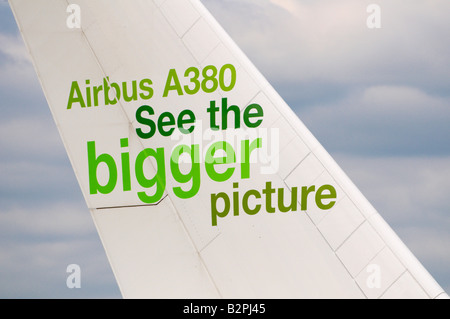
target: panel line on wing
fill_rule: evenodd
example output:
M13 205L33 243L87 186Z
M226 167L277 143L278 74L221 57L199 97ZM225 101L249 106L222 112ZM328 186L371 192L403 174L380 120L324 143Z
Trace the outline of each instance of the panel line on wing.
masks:
M289 184L288 186L287 180L294 171L306 160L306 158L312 154L312 151L309 151L307 155L299 161L291 171L286 176L283 180L286 185L290 188L292 187Z
M171 203L180 223L189 239L190 243L197 253L197 255L207 274L209 279L213 285L218 295L221 297L223 296L215 279L212 275L210 270L201 253L202 250L207 246L213 242L220 234L216 235L213 239L209 241L207 245L205 246L200 250L199 249L196 244L192 234L190 230L187 226L180 213L179 209L175 204L173 200L170 196L166 195Z
M388 292L391 287L395 285L400 279L403 276L407 273L409 273L411 275L406 267L405 270L389 285L378 297L378 299L380 299ZM418 284L420 285L419 282Z
M202 18L200 15L194 22L180 37L181 40L183 40L183 39L191 30Z
M213 242L221 235L223 234L219 232L216 236L215 236L205 245L197 252L201 253L204 250Z

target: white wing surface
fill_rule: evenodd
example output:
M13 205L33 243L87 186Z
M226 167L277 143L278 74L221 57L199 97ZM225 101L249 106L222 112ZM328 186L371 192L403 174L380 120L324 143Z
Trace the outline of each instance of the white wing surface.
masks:
M51 110L122 293L127 298L435 298L447 295L399 239L292 111L228 36L198 0L9 0L15 17L31 56Z

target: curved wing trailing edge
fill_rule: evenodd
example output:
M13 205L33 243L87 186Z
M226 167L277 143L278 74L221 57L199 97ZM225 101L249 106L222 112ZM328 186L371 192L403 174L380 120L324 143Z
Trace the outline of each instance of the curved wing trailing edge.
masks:
M438 298L448 296L401 241L276 92L198 0L76 0L10 0L10 4L33 61L37 74L124 298Z

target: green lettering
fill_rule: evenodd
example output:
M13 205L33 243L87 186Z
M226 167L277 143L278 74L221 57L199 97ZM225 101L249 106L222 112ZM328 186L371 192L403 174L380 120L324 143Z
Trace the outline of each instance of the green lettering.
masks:
M204 79L201 84L202 90L206 93L211 93L217 90L219 83L216 77L218 73L218 72L217 68L213 65L208 65L203 69L202 74L204 78ZM208 83L211 83L211 87L209 89L208 87ZM208 71L211 71L211 74L208 74Z
M152 86L151 88L152 82L150 79L144 79L140 81L139 87L142 91L147 92L147 94L141 93L139 95L143 100L147 100L153 97L154 92Z
M217 226L217 217L223 218L227 216L229 212L230 208L230 200L227 194L222 192L221 193L215 194L211 194L211 210L212 226ZM223 199L224 205L223 211L218 211L217 206L217 202L219 198Z
M256 205L254 209L250 209L248 204L249 198L250 196L254 196L255 198L260 199L261 198L261 194L256 190L249 190L244 194L242 202L243 210L249 215L253 215L257 214L260 210L261 209L261 205L259 204Z
M262 119L258 119L253 122L249 120L252 118L259 118L263 117L264 112L261 106L257 104L250 104L244 111L243 119L246 126L250 128L255 128L261 125L261 124L263 120ZM254 110L257 112L252 112Z
M262 148L262 138L257 138L250 144L249 140L245 140L241 141L241 177L242 179L246 179L250 178L250 158L251 152L258 148Z
M117 104L121 94L120 93L120 88L117 83L112 82L114 83L109 84L109 77L107 77L103 79L104 94L104 97L105 105L113 105ZM109 99L111 98L109 97L111 88L113 88L113 95L114 95L113 99Z
M147 112L150 115L154 115L154 111L153 108L147 105L141 105L136 112L136 119L138 123L148 126L149 128L148 132L144 132L141 128L136 128L136 132L139 137L143 139L147 139L152 138L156 131L156 126L153 120L147 118L142 115L143 112Z
M92 101L91 96L91 91L89 86L90 82L90 80L86 80L86 97L87 107L91 107L92 105L91 106Z
M277 191L273 188L272 187L272 183L270 182L266 182L266 185L265 190L264 188L262 192L266 197L266 211L269 213L275 213L275 207L273 207L272 202L272 194L273 194Z
M279 188L278 191L278 207L281 212L297 211L297 197L298 189L297 187L293 187L291 191L291 202L289 206L285 206L284 201L284 188Z
M98 106L98 98L99 92L103 90L103 86L101 85L99 86L95 86L93 87L94 99L94 106Z
M207 107L207 111L210 115L210 128L213 130L219 130L220 128L216 123L216 112L220 110L219 107L216 107L216 103L213 99L213 101L210 101L210 105L208 109Z
M177 182L182 183L186 183L192 180L192 185L190 189L186 191L179 187L173 187L174 194L180 198L185 199L194 197L198 192L200 188L200 176L199 145L196 144L191 147L184 145L177 146L172 153L170 164L171 170L174 178ZM180 169L180 164L179 160L182 153L190 154L191 168L187 174L183 174Z
M159 116L158 121L158 129L161 135L167 137L171 135L175 129L176 128L172 127L167 130L164 129L164 127L173 126L175 125L175 119L173 115L169 112L164 112Z
M131 189L131 185L130 166L129 153L127 152L121 154L122 166L123 191L130 191ZM128 147L128 138L124 138L120 140L120 144L122 148L124 148Z
M336 201L331 201L327 204L324 204L323 201L325 199L336 199L337 195L336 193L336 189L331 185L322 185L317 191L315 198L315 200L317 207L323 210L328 210L332 208L335 205ZM324 194L325 191L328 191L328 194Z
M190 95L196 94L200 89L201 85L198 79L200 74L200 71L195 67L191 67L187 69L184 75L185 75L186 78L191 73L193 73L193 75L190 79L190 82L194 84L194 86L192 89L187 85L184 86L185 92L189 94Z
M230 91L235 87L236 81L236 70L234 66L230 64L226 64L220 69L219 80L219 84L221 89L226 92ZM230 82L227 86L224 81L226 77L225 78L225 73L226 69L230 71Z
M239 193L240 192L236 191L234 192L233 193L233 210L234 216L239 216ZM238 189L239 188L239 184L237 182L232 184L234 189Z
M211 145L207 151L205 159L205 168L209 177L214 181L218 182L222 182L227 180L233 175L235 168L231 167L227 168L223 173L218 173L215 169L215 165L222 164L230 164L236 162L236 158L235 153L233 147L229 143L224 141L220 141L215 143ZM218 150L224 150L226 155L224 157L216 158L215 159L214 155Z
M169 72L166 83L163 95L163 97L167 97L169 93L169 91L174 90L176 90L179 96L183 95L182 87L175 69L171 69ZM174 82L174 84L171 83Z
M80 106L83 108L87 107L83 98L82 94L77 81L73 81L71 85L71 87L68 102L67 109L71 109L74 102L75 103L80 103Z
M184 110L179 114L178 119L178 127L180 131L184 134L187 134L192 133L195 127L196 126L192 125L188 128L183 127L186 124L193 124L197 121L196 120L194 113L190 110Z
M122 82L122 87L123 99L127 102L129 102L137 100L137 81L132 81L132 91L131 95L127 95L129 94L127 84L127 82Z
M138 196L141 201L148 204L152 204L158 202L162 197L164 193L166 185L165 173L164 152L164 148L159 148L155 151L154 149L148 148L138 154L135 165L135 170L136 178L138 182L142 187L147 188L154 187L152 186L156 185L156 189L154 195L149 195L144 192L138 192ZM144 163L148 157L153 157L156 161L157 171L153 177L154 178L149 179L145 176L144 169Z
M112 156L108 154L102 154L97 157L96 154L95 141L91 141L87 143L88 162L89 176L89 182L90 194L96 194L99 192L103 194L107 194L111 193L114 189L116 185L117 181L117 167L115 162ZM101 163L105 164L108 168L109 173L108 182L104 185L100 185L97 174L98 167Z
M225 131L228 127L228 114L231 110L234 114L234 128L240 128L240 108L236 105L234 105L228 106L228 99L226 98L222 98L222 111L221 109L222 117L222 125L221 129Z
M302 187L301 202L301 209L302 211L306 211L307 209L307 198L309 194L310 193L315 191L315 187L313 184L312 186L308 188L309 187Z

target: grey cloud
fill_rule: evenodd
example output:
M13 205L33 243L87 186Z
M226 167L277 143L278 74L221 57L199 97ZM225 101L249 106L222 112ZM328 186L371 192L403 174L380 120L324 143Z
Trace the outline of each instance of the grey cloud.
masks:
M13 34L17 33L17 28L15 25L15 21L10 9L9 5L7 0L0 0L0 30L1 30L8 33Z
M81 192L78 186L57 130L51 118L46 118L31 115L27 117L14 117L3 119L0 123L0 149L2 150L0 160L0 177L2 181L0 185L0 209L19 203L20 205L44 203L59 197L64 198L68 201L75 199L82 200Z
M119 298L120 294L112 276L112 272L108 265L103 249L99 244L98 238L82 236L78 238L58 237L58 239L23 242L18 241L8 242L2 239L3 244L0 248L0 281L2 285L0 292L0 297L5 298L99 298L104 297ZM66 284L66 280L69 275L66 270L69 264L78 264L81 269L81 289L69 289ZM102 265L100 267L91 265Z
M11 35L2 32L0 35L0 83L3 88L6 87L10 89L15 89L19 88L22 90L30 91L32 89L35 93L39 92L40 87L37 81L37 77L32 65L31 60L20 35L18 34Z
M278 0L269 4L265 0L257 4L249 0L237 5L236 1L205 1L215 16L224 22L226 29L269 79L276 82L288 80L300 84L307 81L342 84L353 86L386 84L395 85L423 86L430 90L438 91L443 95L450 82L449 72L445 70L450 52L450 47L445 44L450 35L450 30L445 8L450 9L450 4L444 0L436 1L433 6L420 0L406 3L402 1L377 1L382 9L382 29L369 30L366 25L368 2L353 0L335 2L327 1L312 2L302 1L281 1L291 4L296 8L295 15L273 3L282 2ZM258 15L249 14L257 7ZM233 18L236 12L240 13L237 19Z
M450 186L450 157L425 157L419 156L401 157L385 156L375 157L357 156L336 152L335 157L339 164L375 207L393 223L414 224L420 219L420 224L426 219L438 227L443 226L443 230L450 228L450 218L445 214L450 208L450 203L447 199Z
M1 281L0 298L95 298L102 297L119 298L120 294L111 269L107 261L105 252L99 239L91 217L83 201L62 201L58 196L54 196L51 203L47 202L40 205L36 203L32 210L26 205L0 209L0 270L0 283ZM81 269L81 289L69 289L66 285L66 280L69 275L66 270L69 264L78 264Z
M0 175L2 182L0 186L0 209L17 206L30 208L36 205L51 202L60 198L69 202L75 200L82 200L81 191L78 186L69 163L62 165L58 165L47 163L36 163L23 161L15 163L0 163Z
M450 145L446 139L450 134L450 128L447 123L450 118L450 99L437 96L430 95L419 89L401 86L374 86L354 93L338 102L334 101L329 104L298 110L300 117L328 150L370 155L388 154L393 155L450 155Z
M20 118L14 118L8 121L0 121L0 147L3 151L3 160L8 158L15 160L23 159L35 162L40 160L44 160L57 162L63 160L67 157L64 150L63 145L55 125L51 118L46 118L30 116L23 116Z
M78 236L82 237L91 235L96 232L88 211L85 207L84 203L70 202L58 202L60 203L48 204L42 207L35 206L33 211L19 207L15 207L8 210L3 210L0 214L0 229L3 236L13 236L17 232L36 238L42 237L73 236ZM15 226L13 233L6 225L14 224Z

